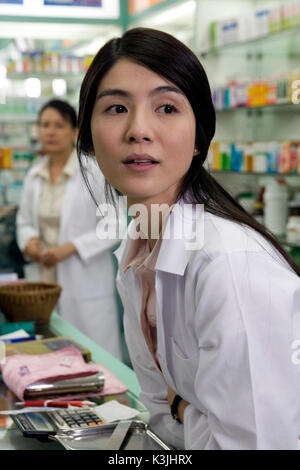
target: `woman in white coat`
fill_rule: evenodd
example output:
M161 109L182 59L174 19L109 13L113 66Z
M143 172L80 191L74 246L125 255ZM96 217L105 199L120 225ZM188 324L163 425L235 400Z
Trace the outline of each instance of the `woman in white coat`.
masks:
M133 217L127 236L116 253L119 261L118 286L125 310L125 335L132 362L141 386L141 398L150 411L150 426L165 440L176 447L188 449L298 449L300 433L300 378L299 374L300 326L300 271L274 237L251 217L213 178L203 166L215 128L215 114L207 77L197 58L187 47L166 33L149 29L137 28L125 33L123 37L109 41L98 52L83 81L80 97L78 149L80 153L95 155L101 170L109 183L120 194L126 195L129 211ZM165 211L158 219L158 207L164 205Z
M31 168L25 179L20 206L17 216L17 239L20 248L30 262L25 268L25 275L27 280L50 282L56 282L62 286L62 291L57 308L62 317L71 323L116 357L121 358L120 341L120 323L116 298L114 268L111 249L116 245L116 240L99 240L96 233L97 222L96 207L89 194L83 181L74 145L77 134L77 118L75 110L66 102L59 100L52 100L44 105L39 114L39 129L41 145L47 156L39 163Z

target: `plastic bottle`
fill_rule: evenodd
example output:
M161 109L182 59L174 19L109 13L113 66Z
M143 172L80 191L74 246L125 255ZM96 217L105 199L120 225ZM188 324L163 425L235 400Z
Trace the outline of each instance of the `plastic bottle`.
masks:
M254 147L254 171L256 172L260 172L262 173L267 172L267 156L266 145L263 143L256 143Z
M267 145L267 172L272 173L277 173L278 169L278 160L279 144L276 142L269 142ZM300 165L300 159L299 161L299 167ZM299 172L300 174L300 169Z
M225 143L221 143L220 145L221 161L221 169L224 170L230 170L230 148L229 144Z
M244 160L244 171L249 172L253 172L254 170L254 152L253 145L252 143L248 143L245 145Z
M290 216L286 227L286 238L289 243L292 243L299 244L300 247L300 217L299 215L297 216Z
M264 194L264 198L265 214L264 221L267 228L277 236L281 236L285 234L286 230L287 219L288 213L288 189L286 184L284 180L278 179L272 179L267 185Z
M298 143L294 142L293 141L290 145L290 161L291 169L290 169L292 173L296 173L298 168L298 158L297 151Z
M2 169L10 169L12 166L12 152L11 148L2 148Z
M290 146L290 142L286 141L281 143L278 158L278 169L279 173L289 173L291 170L291 157Z

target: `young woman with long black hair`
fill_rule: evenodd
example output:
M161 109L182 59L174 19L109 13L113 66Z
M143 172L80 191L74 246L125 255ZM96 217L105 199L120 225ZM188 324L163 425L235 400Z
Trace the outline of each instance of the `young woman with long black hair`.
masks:
M150 411L150 426L165 440L176 447L190 449L297 449L300 432L300 382L297 349L300 337L300 270L272 235L240 207L203 167L215 129L215 115L209 84L204 70L197 58L186 46L168 34L150 29L136 28L105 44L95 57L83 81L80 97L78 150L84 171L83 156L95 157L108 183L108 193L111 197L126 196L129 211L137 205L146 208L148 228L139 238L129 235L137 232L142 218L133 216L127 236L116 253L119 261L118 288L125 308L125 334L132 362L141 386L141 398ZM162 204L170 208L159 223L158 234L154 235L150 212ZM199 235L195 244L190 243L195 233Z

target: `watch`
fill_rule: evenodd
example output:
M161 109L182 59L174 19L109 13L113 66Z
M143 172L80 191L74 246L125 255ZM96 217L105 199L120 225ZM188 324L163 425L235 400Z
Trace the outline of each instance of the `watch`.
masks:
M183 399L177 393L174 398L170 408L171 408L171 414L173 418L174 419L179 422L182 423L180 419L179 420L178 412L178 408L179 402Z

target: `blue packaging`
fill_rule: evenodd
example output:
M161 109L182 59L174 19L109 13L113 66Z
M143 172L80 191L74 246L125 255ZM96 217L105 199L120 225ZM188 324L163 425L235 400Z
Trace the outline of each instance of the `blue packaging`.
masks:
M278 159L279 147L277 143L275 142L270 142L267 149L267 172L270 173L277 173L278 171Z
M233 171L240 171L242 170L243 162L243 153L242 148L238 148L233 142L231 145L231 150L230 169Z

